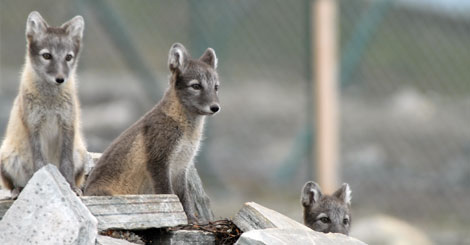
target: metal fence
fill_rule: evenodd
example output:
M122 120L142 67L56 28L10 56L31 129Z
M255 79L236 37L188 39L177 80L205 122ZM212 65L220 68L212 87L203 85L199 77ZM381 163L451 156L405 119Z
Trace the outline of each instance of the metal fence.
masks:
M3 135L10 108L18 87L18 77L24 58L24 30L26 17L31 10L38 10L50 24L58 25L77 14L83 15L86 21L84 45L78 71L83 124L90 151L101 151L121 132L157 102L167 85L167 52L172 43L181 41L196 58L208 47L214 48L219 59L221 113L208 120L205 143L196 163L214 203L216 215L232 216L244 201L255 200L300 220L301 211L299 202L300 188L309 177L312 145L312 92L311 31L309 0L283 1L256 0L220 1L126 1L122 0L42 1L16 1L0 0L0 135ZM340 120L341 130L341 178L352 185L355 226L363 218L379 214L391 215L418 227L434 243L457 244L469 243L470 207L470 5L462 1L447 1L379 0L338 0L341 74Z

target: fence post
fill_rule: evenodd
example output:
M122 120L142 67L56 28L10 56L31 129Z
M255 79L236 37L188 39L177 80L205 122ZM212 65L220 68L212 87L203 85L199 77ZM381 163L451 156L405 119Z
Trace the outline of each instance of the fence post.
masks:
M313 93L315 100L315 115L316 137L315 149L312 151L316 160L316 178L323 190L327 193L332 193L339 183L338 164L339 145L338 142L339 131L338 102L338 68L337 47L338 43L337 34L337 4L336 0L314 0L311 6L312 26L314 29L312 32L312 57L314 57L312 70L315 83L313 87Z

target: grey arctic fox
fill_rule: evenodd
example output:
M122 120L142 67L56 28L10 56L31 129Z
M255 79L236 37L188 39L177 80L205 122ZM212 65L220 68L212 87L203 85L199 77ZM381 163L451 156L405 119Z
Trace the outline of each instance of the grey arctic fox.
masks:
M47 163L55 164L76 193L81 194L80 186L83 182L84 164L89 159L80 130L80 109L76 91L75 72L82 44L82 38L84 27L84 19L80 16L76 16L59 27L50 27L37 11L29 13L26 25L26 39L27 43L25 63L22 73L19 91L12 108L4 140L0 148L0 174L2 185L12 193L12 198L15 199L34 173Z
M345 183L336 191L331 195L323 195L318 184L312 181L308 181L304 186L301 193L301 202L304 208L304 224L313 230L326 233L332 232L333 233L342 233L348 235L350 230L351 220L350 201L351 203L351 191L349 185Z
M205 117L216 114L220 109L218 95L219 79L216 71L217 63L217 58L213 49L208 48L199 59L192 59L182 44L174 43L169 51L168 64L171 73L169 87L160 102L151 110L133 125L125 131L106 149L89 176L85 188L85 195L112 195L135 194L176 194L181 201L190 222L199 222L192 207L194 202L188 184L188 169L194 168L193 160L198 150L202 136Z

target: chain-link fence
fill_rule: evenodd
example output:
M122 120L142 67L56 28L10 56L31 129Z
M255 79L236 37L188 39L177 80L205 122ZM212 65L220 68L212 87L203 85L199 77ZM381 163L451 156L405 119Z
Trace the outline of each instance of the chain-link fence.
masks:
M254 200L301 221L300 187L309 179L312 143L312 87L311 36L312 32L310 0L284 1L208 1L127 1L123 0L41 1L18 1L0 0L0 136L4 133L12 102L18 88L19 76L25 53L24 31L27 14L37 9L51 25L59 25L79 13L86 19L84 46L78 70L83 126L90 151L103 151L109 143L157 102L167 85L168 70L166 62L169 47L175 42L182 42L194 57L198 57L208 47L214 48L219 59L221 113L208 120L203 148L197 159L197 166L212 199L216 216L232 216L244 201ZM361 220L379 214L387 214L409 223L423 231L426 237L437 244L469 244L470 210L470 33L470 4L463 1L374 0L338 0L341 74L340 109L341 141L341 172L343 181L350 183L353 193L354 226L361 226Z

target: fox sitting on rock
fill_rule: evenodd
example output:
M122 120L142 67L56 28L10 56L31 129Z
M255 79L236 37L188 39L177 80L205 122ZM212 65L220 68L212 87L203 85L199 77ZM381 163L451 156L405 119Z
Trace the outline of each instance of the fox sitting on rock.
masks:
M80 111L75 82L75 72L82 44L84 21L81 16L77 16L65 23L59 27L50 27L37 11L29 13L26 26L26 35L27 45L25 63L22 74L19 91L12 108L4 140L0 148L0 176L2 184L6 189L11 190L11 199L16 199L22 189L37 170L49 163L55 164L75 192L79 195L81 194L80 186L84 181L84 166L89 157L80 131Z
M333 233L340 233L348 235L349 233L351 222L351 191L348 184L344 183L340 188L331 195L323 195L318 184L312 181L308 181L302 189L301 196L301 202L304 208L304 224L313 230L326 233L332 232Z
M199 59L192 59L182 44L174 43L169 51L168 64L171 73L169 87L160 102L150 111L124 132L106 149L89 176L84 191L85 195L113 195L136 194L176 194L181 202L190 222L197 222L197 218L193 209L193 200L188 188L188 169L193 167L193 160L198 150L202 136L205 117L216 114L220 109L218 96L219 80L216 70L217 64L217 58L213 49L208 48Z

